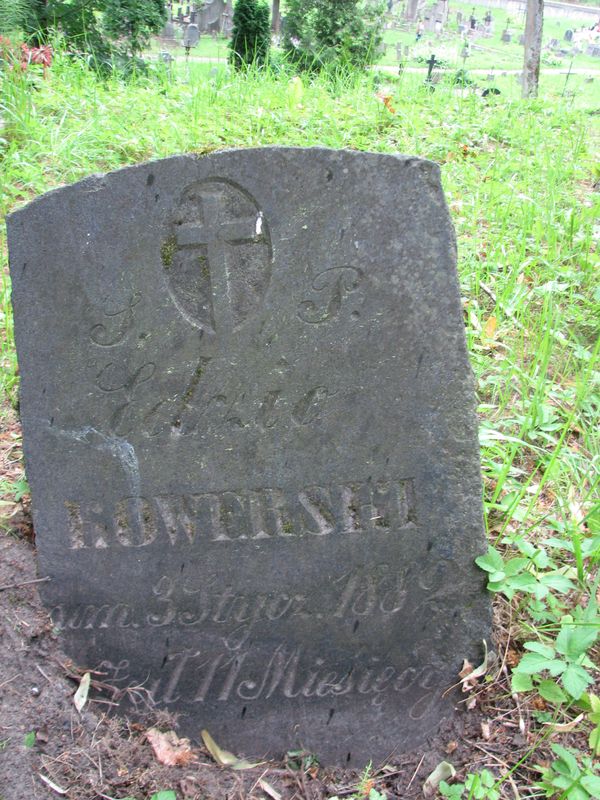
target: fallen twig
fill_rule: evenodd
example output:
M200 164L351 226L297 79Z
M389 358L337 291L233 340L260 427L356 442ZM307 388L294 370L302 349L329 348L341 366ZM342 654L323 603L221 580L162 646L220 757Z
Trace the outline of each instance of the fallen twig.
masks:
M17 588L27 585L39 583L46 582L50 580L50 576L47 576L43 578L34 579L17 583L0 586L0 591Z

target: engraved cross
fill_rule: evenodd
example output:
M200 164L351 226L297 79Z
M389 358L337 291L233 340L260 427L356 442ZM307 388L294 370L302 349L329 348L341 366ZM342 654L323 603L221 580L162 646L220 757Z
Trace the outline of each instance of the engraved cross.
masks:
M220 221L222 214L222 203L217 195L202 195L203 224L186 223L179 226L176 237L178 247L206 246L210 273L212 302L215 324L230 332L233 328L233 319L231 281L226 249L228 245L252 244L262 240L262 220L260 215L226 221Z

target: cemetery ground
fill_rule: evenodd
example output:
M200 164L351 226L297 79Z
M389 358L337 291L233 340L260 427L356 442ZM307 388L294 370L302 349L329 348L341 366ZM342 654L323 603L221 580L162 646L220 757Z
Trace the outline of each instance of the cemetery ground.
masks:
M18 370L14 351L9 281L3 268L1 358L3 395L1 453L4 522L0 538L0 703L0 796L5 800L28 798L149 798L162 789L162 798L409 798L422 796L425 780L443 760L457 770L443 796L470 798L586 798L600 796L594 762L600 748L600 690L597 665L600 533L598 428L600 420L598 356L600 163L597 86L573 76L569 96L563 95L564 77L545 76L539 100L520 101L507 76L502 95L486 98L442 79L433 90L420 75L375 77L340 73L311 78L269 73L240 75L201 64L177 65L172 72L158 67L126 84L116 77L98 80L83 63L59 53L45 76L35 68L2 76L1 191L3 215L42 192L91 174L173 154L269 144L312 145L418 155L439 163L458 242L458 263L467 340L477 385L489 553L480 562L495 598L495 638L483 665L466 665L456 702L465 708L459 725L448 725L419 752L375 764L362 774L324 768L310 755L290 754L284 762L238 770L218 766L198 742L156 755L148 740L147 729L176 730L177 721L157 712L142 720L119 722L107 716L113 696L98 674L81 714L72 700L86 665L70 664L62 654L48 618L37 597L35 555L18 420ZM161 764L170 755L179 765Z
M426 60L434 53L447 70L484 70L501 73L507 70L520 70L523 58L523 46L519 40L524 31L524 12L516 14L501 8L470 4L466 2L453 2L447 23L440 35L426 30L419 42L415 41L415 24L406 22L396 13L393 24L384 31L384 50L376 60L375 68L398 69L398 48L403 49L402 62L405 69L426 68ZM588 70L590 75L600 74L600 58L589 55L585 46L580 47L581 52L571 57L570 52L571 46L564 38L567 30L578 31L589 26L584 19L569 16L555 17L545 15L543 32L542 70ZM204 59L216 63L228 60L228 40L226 36L202 34L198 44L191 52L191 59ZM456 14L461 13L464 22L468 22L473 7L478 22L482 22L487 12L491 13L493 21L490 35L483 34L480 30L475 37L468 36L469 55L463 58L465 38L459 31ZM155 58L160 50L168 50L176 57L184 58L181 40L165 40L153 42L149 55ZM502 41L502 35L505 28L511 32L511 42ZM176 29L177 34L181 36L183 29ZM549 46L552 41L557 44L553 48ZM174 6L174 15L180 6ZM590 25L596 17L590 16Z

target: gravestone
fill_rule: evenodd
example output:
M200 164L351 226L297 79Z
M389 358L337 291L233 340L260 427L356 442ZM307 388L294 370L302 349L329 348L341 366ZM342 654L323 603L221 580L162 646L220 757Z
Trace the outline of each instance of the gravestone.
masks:
M202 33L209 32L220 33L224 32L225 19L223 18L228 14L230 7L226 0L205 0L200 10L199 20L200 18L199 26Z
M182 44L188 50L189 48L196 47L199 41L200 36L198 26L194 24L188 24L185 30L184 36Z
M568 28L565 32L564 36L564 40L570 43L573 39L573 30Z
M171 39L175 38L175 27L173 21L167 21L163 29L160 34L161 38Z
M10 215L8 226L26 463L31 489L40 574L51 578L42 591L66 650L83 668L97 668L123 692L123 708L136 712L147 701L179 713L184 735L206 727L222 746L256 757L307 747L327 762L360 765L417 747L453 711L455 698L444 693L456 680L464 658L479 664L483 639L489 638L489 603L474 559L484 548L474 389L467 356L456 268L455 241L436 164L415 158L320 149L263 148L166 159L98 176L52 192Z

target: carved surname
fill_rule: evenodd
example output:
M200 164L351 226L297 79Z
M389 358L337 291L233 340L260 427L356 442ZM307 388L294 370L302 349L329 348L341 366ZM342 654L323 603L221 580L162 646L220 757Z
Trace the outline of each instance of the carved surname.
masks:
M325 486L311 486L295 492L274 488L177 495L161 495L148 498L127 496L111 506L96 501L78 502L70 499L65 502L65 520L71 548L145 547L153 544L194 547L203 547L206 542L225 542L262 539L277 539L386 532L393 534L416 525L416 499L412 479L384 480Z

